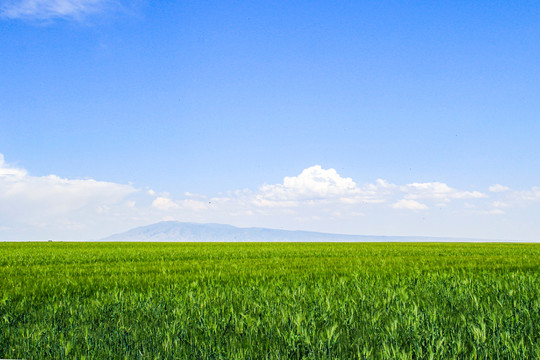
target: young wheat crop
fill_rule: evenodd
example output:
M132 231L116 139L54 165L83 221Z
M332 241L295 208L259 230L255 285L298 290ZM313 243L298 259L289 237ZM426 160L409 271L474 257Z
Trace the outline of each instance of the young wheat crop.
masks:
M271 359L524 359L540 358L540 244L320 243L0 243L0 358L51 359Z

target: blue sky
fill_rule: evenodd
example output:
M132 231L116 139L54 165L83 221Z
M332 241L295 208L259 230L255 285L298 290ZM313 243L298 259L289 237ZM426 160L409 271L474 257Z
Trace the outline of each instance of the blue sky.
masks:
M190 2L90 0L7 0L0 3L0 155L0 239L88 239L165 219L364 234L454 236L511 239L540 240L540 63L540 5L536 2L398 2L394 1L308 2Z

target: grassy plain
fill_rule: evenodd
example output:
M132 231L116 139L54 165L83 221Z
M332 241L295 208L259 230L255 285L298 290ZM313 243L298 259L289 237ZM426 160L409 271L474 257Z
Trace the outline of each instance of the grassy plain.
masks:
M350 359L356 358L415 359L540 359L540 244L326 243L56 243L0 243L0 358L55 359Z

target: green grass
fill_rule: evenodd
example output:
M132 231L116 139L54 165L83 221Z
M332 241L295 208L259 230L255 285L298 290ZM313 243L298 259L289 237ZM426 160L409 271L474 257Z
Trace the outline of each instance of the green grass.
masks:
M540 244L434 244L364 243L360 244L282 243L187 244L178 243L0 243L0 358L53 359L364 359L540 359Z

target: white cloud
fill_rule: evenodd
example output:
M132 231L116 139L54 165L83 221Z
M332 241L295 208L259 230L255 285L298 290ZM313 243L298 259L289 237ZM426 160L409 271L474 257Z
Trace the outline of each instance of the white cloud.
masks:
M375 204L379 203L383 203L394 196L399 190L399 186L392 184L385 180L381 179L377 179L374 184L367 184L362 187L362 196L361 198L362 202Z
M123 204L126 197L139 191L130 185L120 184L89 179L66 179L54 175L42 176L30 176L26 170L10 166L4 162L4 158L0 153L0 221L8 224L12 227L41 226L60 224L59 226L84 222L84 219L67 220L81 213L88 215L93 214L103 214L109 212L111 206Z
M352 178L343 178L333 169L324 170L320 165L315 165L304 170L297 176L284 178L283 184L267 185L262 186L259 190L259 195L266 200L273 201L315 200L330 198L342 197L357 193L358 189Z
M185 192L184 195L184 196L188 198L192 198L197 199L195 198L202 199L206 199L207 197L205 195L197 194L189 192Z
M496 184L491 186L487 189L491 192L504 192L512 190L509 187L498 184Z
M499 185L494 185L489 187L489 190L502 199L497 201L504 202L508 206L515 205L519 205L523 206L528 203L540 201L540 187L534 186L528 190L515 190L505 186Z
M366 203L380 203L385 201L385 197L395 190L396 186L388 183L384 180L378 179L375 184L369 184L360 188L350 177L341 177L335 169L323 169L319 164L305 169L297 176L285 177L282 184L262 185L255 194L249 193L243 195L252 196L251 203L261 207L297 207L303 205L309 205L313 206L322 204L333 203L351 204Z
M54 175L42 176L31 176L24 170L11 167L5 164L2 158L0 165L0 198L2 202L2 210L7 213L11 212L8 203L15 209L22 207L29 208L37 208L41 212L52 214L75 210L90 205L101 205L116 202L137 191L133 186L88 179L65 179Z
M160 197L154 192L148 194L150 195L157 196L152 202L152 207L161 211L170 211L182 209L183 210L187 209L194 211L199 211L203 210L207 208L207 202L199 200L189 198L182 200L175 201L169 198L170 194L166 193L162 193Z
M23 177L27 174L26 170L8 166L9 165L5 164L5 159L3 154L0 154L0 176L4 176L5 177L9 176L12 177L12 180L18 179Z
M410 210L426 210L429 208L424 204L420 203L414 200L408 199L402 199L397 202L391 205L391 207L395 209Z
M516 192L517 196L522 200L531 202L540 201L540 187L533 187L529 190Z
M431 182L427 183L413 183L401 187L401 190L405 193L408 199L419 199L423 198L428 199L434 199L446 201L450 201L452 199L460 199L483 198L488 197L484 194L477 191L462 191L452 188L445 183L437 182Z
M152 206L157 209L165 211L168 211L172 209L176 209L180 207L179 205L170 199L165 197L158 197L152 202Z
M493 201L492 204L493 207L498 208L505 208L511 206L508 203L500 201Z
M118 6L117 2L113 0L7 0L0 7L0 14L4 17L14 19L20 19L43 20L58 18L71 19L79 19L91 14L98 13L110 8Z

